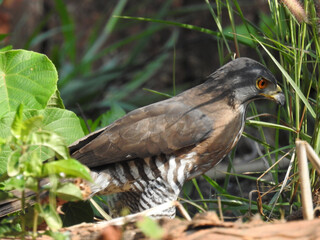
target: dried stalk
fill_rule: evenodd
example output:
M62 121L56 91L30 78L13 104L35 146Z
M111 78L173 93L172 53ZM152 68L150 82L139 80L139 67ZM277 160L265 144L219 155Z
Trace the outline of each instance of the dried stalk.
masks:
M312 197L310 180L309 175L309 171L307 159L307 154L305 141L302 141L298 139L296 141L296 149L298 162L298 166L300 178L301 197L302 203L302 208L303 216L305 220L312 220L314 219L313 210L313 204Z

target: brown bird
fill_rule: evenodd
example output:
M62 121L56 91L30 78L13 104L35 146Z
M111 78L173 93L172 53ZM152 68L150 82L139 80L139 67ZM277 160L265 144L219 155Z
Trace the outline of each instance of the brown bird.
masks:
M273 75L268 69L259 63L249 58L238 58L225 65L209 76L204 83L169 99L146 106L133 111L108 126L93 133L79 140L69 147L71 156L77 159L91 169L91 174L94 181L91 186L92 195L96 194L113 195L110 201L111 205L112 215L119 215L123 208L129 209L131 213L139 212L172 200L176 200L185 182L204 173L213 167L227 155L240 139L245 123L245 115L248 104L254 100L263 99L270 99L284 105L284 96ZM175 207L153 213L154 217L175 217Z
M206 82L169 99L134 110L112 124L79 140L70 146L71 155L82 163L91 168L94 182L91 187L92 194L116 194L111 203L114 215L118 215L122 208L128 208L131 213L139 212L177 198L185 182L206 172L224 158L236 144L240 138L245 124L245 115L248 104L254 100L263 99L270 99L284 105L284 96L274 77L270 71L258 62L248 58L239 58L225 65L209 76ZM171 208L152 215L175 217L175 208Z

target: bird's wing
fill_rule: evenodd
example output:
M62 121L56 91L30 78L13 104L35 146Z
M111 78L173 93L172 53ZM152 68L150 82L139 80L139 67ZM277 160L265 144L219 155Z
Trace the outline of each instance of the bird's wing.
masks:
M138 158L149 157L163 153L168 154L185 147L193 145L206 138L212 130L213 124L213 120L208 117L199 109L191 107L179 101L172 99L149 105L131 112L107 127L89 135L70 146L72 156L89 167L96 167L112 163Z

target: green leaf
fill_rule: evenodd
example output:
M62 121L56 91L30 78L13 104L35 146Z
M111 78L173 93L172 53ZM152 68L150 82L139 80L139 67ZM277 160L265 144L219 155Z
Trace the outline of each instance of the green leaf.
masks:
M15 150L17 151L12 152L9 157L7 164L7 172L10 177L12 177L18 175L20 171L20 160L19 162L21 155L20 150Z
M43 118L41 126L41 130L49 132L53 132L58 135L62 137L62 141L67 145L71 144L76 140L84 136L78 117L72 112L64 109L52 108L41 110L28 110L23 112L23 119L28 119L32 118L36 116L42 116ZM10 135L10 126L13 120L14 116L14 112L11 112L0 118L0 138L8 138ZM5 173L7 166L7 160L11 152L11 150L8 145L5 145L0 153L0 174ZM53 156L53 154L49 155L47 146L41 145L35 150L39 151L39 155L43 161Z
M137 222L137 225L140 230L148 237L154 239L161 239L164 234L164 232L162 228L160 227L156 221L148 217L144 217L143 219Z
M12 135L11 130L12 123L16 113L15 112L11 112L11 113L4 115L6 116L0 117L0 137L7 139L8 137Z
M91 132L93 132L98 129L96 128L100 125L99 124L101 121L103 115L100 115L94 122L90 121L93 122L89 125L90 127ZM90 120L92 119L88 119L87 122Z
M17 110L12 123L11 128L11 133L17 138L21 140L25 141L25 138L33 131L40 128L42 123L43 117L41 116L36 116L26 119L28 120L23 121L23 106L24 105L20 104Z
M39 189L38 180L36 178L32 177L27 177L26 181L25 182L25 188L29 189L35 192L37 192Z
M0 112L2 115L8 112L15 111L18 106L22 103L26 109L44 109L50 98L55 91L58 78L57 72L53 64L45 55L25 50L11 50L4 52L0 52Z
M9 144L7 144L3 146L0 153L0 174L1 178L2 176L7 170L7 166L9 157L12 152L12 150L10 148Z
M64 143L63 138L61 137L57 134L53 132L45 131L40 131L38 132L34 132L34 133L30 135L30 143L33 145L41 147L46 147L53 150L53 151L61 157L65 159L69 158L69 153L68 149Z
M117 104L113 104L111 107L111 109L102 115L101 124L101 126L106 126L112 123L116 120L120 118L126 114L126 112Z
M0 221L0 236L4 239L5 239L4 236L18 236L19 233L21 233L21 224L16 221L16 218L11 218L7 217L9 218L2 218Z
M11 50L12 50L13 46L11 45L7 45L9 46L6 46L0 49L0 52L5 52Z
M57 196L62 199L68 201L75 201L82 200L83 198L80 190L75 184L71 183L63 183L57 188L56 192Z
M42 173L42 161L37 151L34 151L30 153L32 154L27 154L27 158L24 164L23 172L24 176L37 177L41 177Z
M67 159L65 160L61 160L49 162L45 164L44 165L44 175L54 174L61 175L61 173L65 174L67 178L68 177L75 178L79 177L89 181L92 181L91 177L89 173L90 171L87 167L83 165L78 161L74 159Z
M2 146L6 144L7 143L7 139L1 138L0 136L0 152L2 150Z
M23 127L21 133L21 139L24 140L30 133L35 131L42 127L43 116L35 116L33 117L26 119L28 120L23 121Z
M62 222L60 218L60 217L56 211L56 209L51 205L46 205L43 207L39 207L39 205L37 205L37 209L41 211L39 211L41 217L43 217L50 229L54 231L60 229L62 226Z
M24 105L20 104L17 109L11 127L11 131L12 135L19 139L20 139L23 126L23 110L23 106Z
M63 137L64 142L68 145L79 139L84 136L84 134L79 121L78 117L72 112L68 110L55 108L47 108L49 109L40 110L37 115L41 115L44 117L43 124L43 130L52 131L59 135L59 136ZM28 112L26 112L25 115L28 116ZM29 113L32 114L31 110Z
M89 120L92 120L90 119L86 120L88 121L83 120L85 119L79 118L82 129L82 131L83 131L85 135L87 135L91 133L93 129L88 130L90 129L88 129L88 125L86 124L89 124ZM90 125L89 126L90 128Z
M49 100L48 105L47 103L47 108L58 108L65 109L65 107L62 100L60 96L60 93L58 89L54 92L54 93Z
M25 186L26 182L22 175L18 175L14 177L12 177L3 182L3 185L2 190L6 191L15 190L20 190L20 191L25 189Z

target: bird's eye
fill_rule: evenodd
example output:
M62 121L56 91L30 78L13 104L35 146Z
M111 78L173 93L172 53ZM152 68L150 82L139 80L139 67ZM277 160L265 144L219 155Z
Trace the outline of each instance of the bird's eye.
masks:
M264 89L268 86L269 82L265 79L261 78L256 81L256 85L259 90L263 90Z

